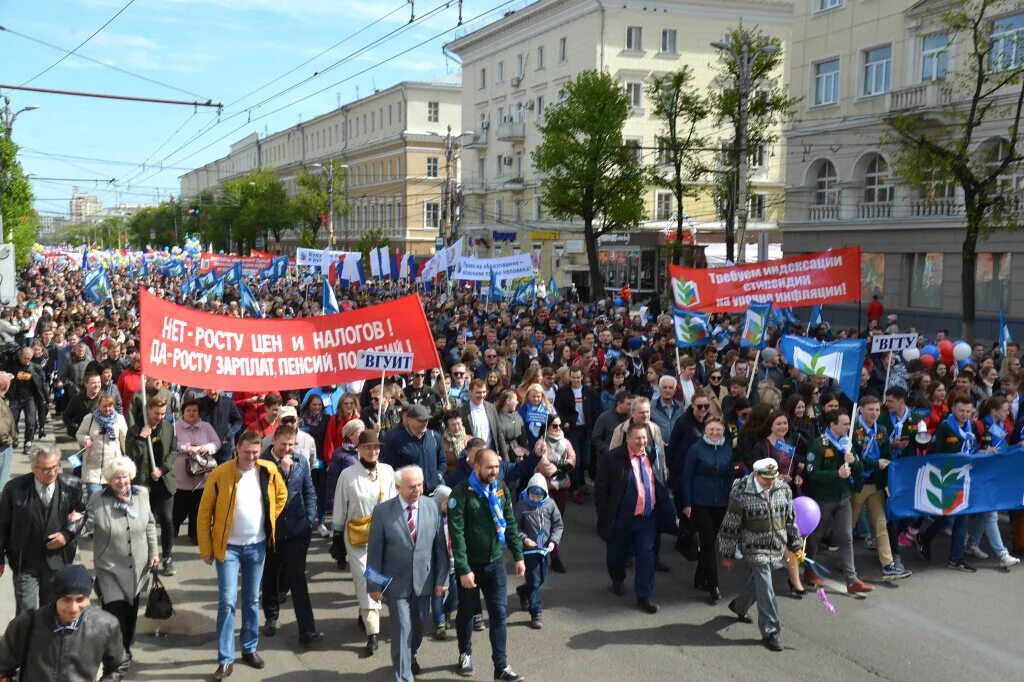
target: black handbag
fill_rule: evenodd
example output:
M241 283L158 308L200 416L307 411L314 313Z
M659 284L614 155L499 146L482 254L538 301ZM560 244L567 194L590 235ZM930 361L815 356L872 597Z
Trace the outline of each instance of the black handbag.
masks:
M152 619L162 620L166 620L172 617L174 612L172 604L168 593L162 584L155 570L151 570L152 578L152 582L148 597L145 613L145 617Z
M677 535L675 550L689 561L697 561L700 551L700 544L699 537L692 525L691 520L684 516L681 520Z

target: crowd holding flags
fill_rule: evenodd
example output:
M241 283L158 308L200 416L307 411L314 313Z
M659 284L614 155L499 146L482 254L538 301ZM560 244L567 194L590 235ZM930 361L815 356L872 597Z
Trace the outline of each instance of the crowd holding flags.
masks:
M1007 351L1007 344L1014 340L1013 339L1004 315L1001 309L999 315L999 343L1002 355L1002 357L1006 357Z

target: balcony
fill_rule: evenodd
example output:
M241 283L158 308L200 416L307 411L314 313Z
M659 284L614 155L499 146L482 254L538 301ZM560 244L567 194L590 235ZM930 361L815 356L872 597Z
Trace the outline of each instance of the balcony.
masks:
M827 204L825 205L814 205L809 208L809 219L815 221L831 221L839 219L839 206L836 204Z
M857 219L887 219L892 217L892 212L893 206L892 202L862 202L857 204Z
M488 147L488 133L486 129L479 131L464 133L462 146L466 149L472 149L476 148L480 149Z
M506 122L497 126L497 140L501 141L516 142L523 142L525 138L525 123L521 122Z
M504 181L503 185L505 189L515 191L520 191L524 190L526 186L524 178L520 177L515 177Z
M464 196L480 194L485 194L488 190L488 189L485 179L478 179L474 180L462 182L461 189Z
M899 89L887 93L886 98L887 110L892 113L904 112L922 109L936 109L948 105L952 102L952 91L950 85L944 82L937 82L933 81Z
M948 216L958 216L962 214L962 206L953 198L928 198L913 200L910 204L910 216L915 217Z

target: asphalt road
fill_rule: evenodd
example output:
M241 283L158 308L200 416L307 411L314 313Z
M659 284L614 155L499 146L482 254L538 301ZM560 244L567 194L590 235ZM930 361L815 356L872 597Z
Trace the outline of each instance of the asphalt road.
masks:
M562 550L568 574L552 574L544 588L544 630L531 630L514 594L510 597L509 658L514 669L531 681L656 680L923 680L987 680L1024 679L1024 661L1018 628L1024 591L1021 572L1002 573L994 559L979 561L977 574L954 573L943 566L948 539L936 541L934 564L926 567L916 553L905 552L905 563L916 575L895 584L882 584L876 554L858 546L856 563L862 578L877 587L866 599L855 599L837 591L829 594L837 613L829 614L812 593L800 600L785 595L785 574L777 573L784 653L770 653L761 646L757 625L738 623L725 607L745 576L743 564L723 578L724 601L712 607L691 587L694 565L665 547L672 573L658 573L654 599L662 608L653 617L638 610L631 592L622 598L611 594L604 566L604 547L594 533L592 507L570 505ZM301 650L290 601L283 606L277 635L259 642L268 667L258 672L238 662L232 679L289 682L391 679L387 615L382 619L382 648L372 657L365 656L349 572L339 571L327 553L328 542L315 538L307 572L318 626L327 636L319 650ZM217 665L214 628L217 596L215 569L202 563L183 533L176 548L177 575L166 580L177 614L165 623L140 618L135 664L127 679L159 681L209 679ZM453 680L457 653L453 630L445 643L426 638L419 654L424 680ZM490 648L485 631L474 636L476 679L491 679ZM0 624L14 617L10 572L0 578ZM18 452L14 475L28 472L27 459ZM81 550L82 563L91 564L91 548L86 540ZM517 581L510 575L510 593Z

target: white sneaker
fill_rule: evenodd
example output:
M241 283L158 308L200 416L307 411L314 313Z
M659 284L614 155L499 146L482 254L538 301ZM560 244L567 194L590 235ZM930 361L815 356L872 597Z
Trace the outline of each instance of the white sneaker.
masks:
M331 533L324 524L320 523L317 529L318 534L323 538L326 538L330 537Z
M981 559L986 559L990 556L982 550L981 550L979 546L975 544L976 545L971 545L966 548L966 553L976 558Z
M1018 558L1013 556L1007 552L1003 554L999 557L1001 567L1006 568L1020 564L1021 560Z

